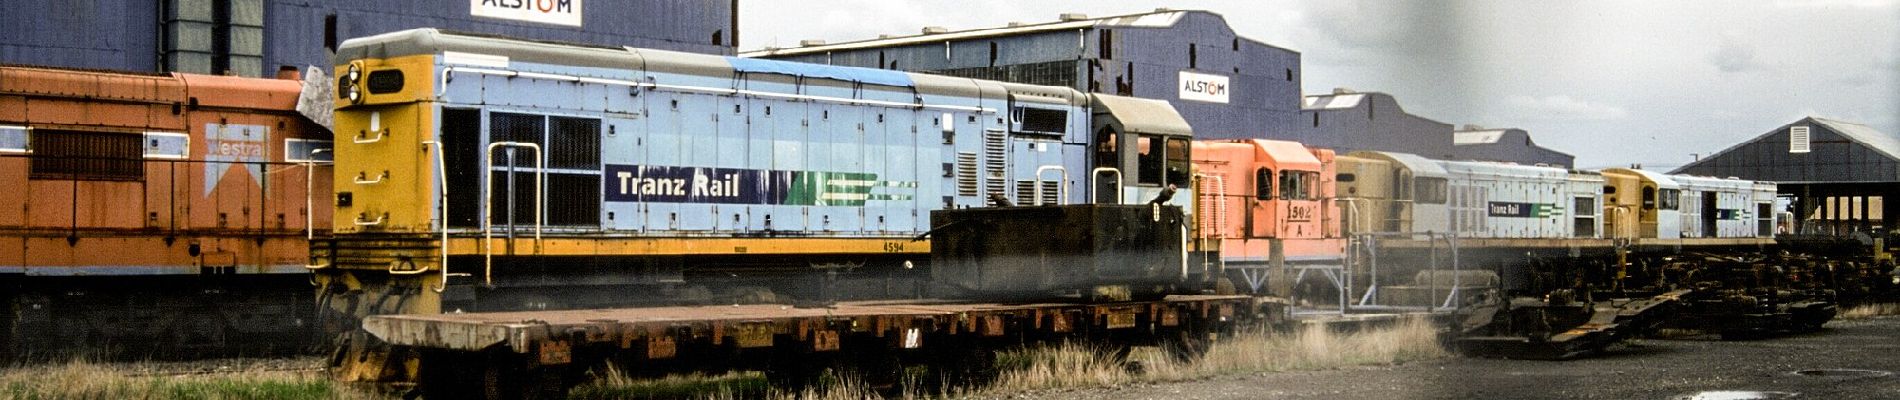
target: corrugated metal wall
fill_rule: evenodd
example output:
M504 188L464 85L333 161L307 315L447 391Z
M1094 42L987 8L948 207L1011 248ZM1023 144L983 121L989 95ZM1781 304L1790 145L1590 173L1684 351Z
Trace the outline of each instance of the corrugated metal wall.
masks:
M1341 153L1356 150L1369 150L1403 152L1438 159L1457 159L1453 146L1452 125L1406 113L1392 96L1381 93L1364 93L1364 98L1356 107L1340 109L1304 111L1301 124L1312 133L1306 144L1333 149Z
M13 0L0 15L0 62L8 63L158 72L166 69L165 65L178 65L183 69L210 69L195 56L211 40L198 9L224 4L233 30L227 51L234 56L228 66L241 76L271 75L280 66L330 66L328 42L400 30L427 27L536 39L651 48L730 55L736 41L731 0L650 0L630 3L584 2L581 28L470 16L469 0L411 2L328 0L166 0L138 1L92 0ZM245 55L254 44L241 32L249 28L253 7L262 3L262 57Z
M1738 146L1733 149L1684 168L1673 173L1783 182L1880 182L1900 181L1900 162L1884 155L1833 131L1823 124L1807 123L1811 130L1811 151L1807 153L1789 153L1788 127L1784 126L1769 134Z
M1047 71L1058 68L1070 70L1068 80L1078 90L1168 100L1195 129L1197 138L1263 138L1299 140L1307 133L1297 122L1300 116L1300 53L1237 37L1222 16L1205 12L1185 12L1177 23L1167 28L1133 27L1101 27L1076 30L1033 32L1007 36L925 44L835 51L773 58L794 61L927 72L992 79L1010 74L990 68L1016 68L1014 83L1051 84ZM1228 77L1232 89L1226 104L1179 100L1179 72L1185 70ZM1103 32L1109 32L1111 46L1105 58L1101 48ZM1189 68L1189 45L1195 48L1194 68ZM992 43L996 51L992 62Z
M1510 129L1497 143L1454 145L1454 150L1460 159L1486 161L1510 162L1525 165L1533 165L1542 164L1569 168L1574 166L1574 157L1566 154L1538 146L1529 142L1528 132L1517 129Z

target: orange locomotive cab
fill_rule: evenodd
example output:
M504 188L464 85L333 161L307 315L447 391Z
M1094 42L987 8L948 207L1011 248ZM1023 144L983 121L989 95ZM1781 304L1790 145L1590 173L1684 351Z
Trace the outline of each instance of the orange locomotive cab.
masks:
M1297 142L1249 139L1240 140L1196 141L1192 150L1194 165L1199 176L1196 221L1197 234L1203 249L1217 250L1221 262L1243 289L1260 293L1269 282L1290 283L1273 277L1305 266L1326 266L1336 269L1343 263L1346 242L1339 232L1339 207L1335 202L1333 150L1310 149ZM1286 286L1277 284L1271 293L1285 294Z

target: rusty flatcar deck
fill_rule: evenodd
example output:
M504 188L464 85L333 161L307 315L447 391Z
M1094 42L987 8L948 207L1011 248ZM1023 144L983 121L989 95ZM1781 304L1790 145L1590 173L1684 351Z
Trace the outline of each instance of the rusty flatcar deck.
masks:
M475 351L502 348L519 354L535 354L542 364L565 364L570 346L593 344L610 344L650 359L672 358L676 347L691 342L747 348L797 346L809 351L837 351L841 335L859 334L891 339L903 348L920 348L924 338L945 335L992 337L1029 334L1074 335L1133 329L1148 331L1230 321L1270 300L1244 296L1188 295L1150 301L1103 303L980 303L933 300L843 302L824 308L802 308L785 305L737 305L413 315L387 315L367 317L362 325L371 335L395 345L444 350Z

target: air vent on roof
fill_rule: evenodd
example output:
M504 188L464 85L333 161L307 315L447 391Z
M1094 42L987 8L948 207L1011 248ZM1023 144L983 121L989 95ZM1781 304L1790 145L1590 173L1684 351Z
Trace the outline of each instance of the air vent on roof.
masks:
M1172 9L1165 7L1158 7L1153 10L1153 11L1158 13L1165 12L1169 12L1173 11Z
M809 39L805 40L800 40L800 46L821 46L826 44L826 41L821 39Z
M888 39L898 37L901 35L889 34L879 34L878 37L880 39Z
M1473 131L1484 130L1484 127L1476 124L1464 124L1462 130L1468 131Z
M924 34L942 34L950 32L947 28L940 26L926 26L920 31Z
M1809 153L1811 149L1810 146L1810 127L1804 125L1800 126L1793 126L1789 128L1790 153Z
M1344 87L1337 87L1333 90L1333 94L1337 95L1348 94L1352 94L1357 92L1352 89Z
M1081 13L1064 13L1059 16L1060 20L1065 21L1076 21L1089 19L1087 14Z
M1007 27L1019 27L1027 25L1027 23L1018 21L1012 21L1007 23Z

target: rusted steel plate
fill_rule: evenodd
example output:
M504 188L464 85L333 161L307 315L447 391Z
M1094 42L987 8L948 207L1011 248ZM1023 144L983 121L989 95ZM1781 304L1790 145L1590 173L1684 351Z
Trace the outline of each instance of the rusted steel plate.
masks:
M539 342L577 338L591 341L619 343L624 347L641 342L647 343L650 358L671 357L671 341L632 338L662 336L675 333L712 336L716 341L735 340L742 347L769 347L774 333L798 334L801 326L811 329L830 321L860 332L869 324L876 334L895 333L905 346L920 346L921 333L938 329L951 330L963 315L981 316L980 334L996 335L1006 326L1005 319L1053 316L1053 332L1069 331L1068 314L1094 313L1119 328L1133 326L1136 310L1148 310L1147 303L1036 303L1032 304L966 303L942 301L874 301L840 303L828 308L799 308L781 305L697 306L417 315L383 315L366 318L362 324L369 333L392 344L428 348L477 351L501 344L518 353L528 353ZM1176 305L1226 310L1237 304L1252 304L1249 296L1170 296L1162 310ZM815 350L835 349L836 331L812 329Z

